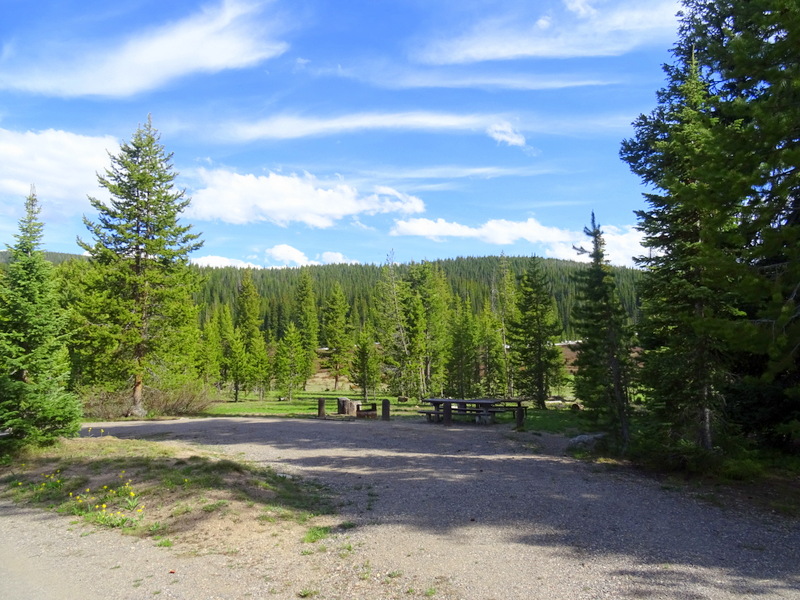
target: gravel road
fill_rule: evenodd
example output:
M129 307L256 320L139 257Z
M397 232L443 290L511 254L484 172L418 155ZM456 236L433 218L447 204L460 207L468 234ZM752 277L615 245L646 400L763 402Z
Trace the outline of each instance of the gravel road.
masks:
M292 474L320 480L331 487L342 501L341 518L359 525L331 543L332 548L345 543L353 549L345 556L333 551L282 563L269 553L268 545L244 548L233 556L214 555L185 557L146 541L103 531L91 533L59 516L0 503L0 597L9 600L182 598L187 599L296 598L303 593L321 599L377 599L429 597L448 600L710 599L800 599L800 522L721 509L626 470L613 470L562 456L563 438L514 433L505 426L442 425L413 421L359 421L217 418L151 422L99 423L90 425L120 438L175 439L199 444Z

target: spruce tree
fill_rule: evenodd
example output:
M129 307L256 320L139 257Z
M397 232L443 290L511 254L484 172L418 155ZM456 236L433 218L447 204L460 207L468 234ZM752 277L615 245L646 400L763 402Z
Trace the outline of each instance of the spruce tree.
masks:
M504 386L503 396L509 398L515 396L515 368L511 351L511 330L514 324L519 318L519 313L516 281L508 259L503 253L500 258L499 266L492 290L492 303L499 325L498 331L501 338L503 378Z
M309 270L305 268L300 271L300 277L295 292L295 315L294 322L301 339L302 346L304 350L303 375L303 388L308 379L315 373L316 369L317 352L319 343L319 323L314 285Z
M722 427L724 399L723 390L730 380L730 346L726 339L742 318L740 291L748 285L749 276L741 256L745 243L737 220L741 202L732 192L740 176L726 168L727 157L719 153L718 142L725 127L713 109L714 101L694 54L689 54L681 63L669 69L670 83L660 94L661 104L650 116L641 116L635 124L636 137L623 143L622 156L641 177L658 191L645 195L650 208L637 213L644 236L643 245L651 250L649 255L638 260L646 268L642 288L643 308L642 339L644 347L642 380L666 439L661 441L672 447L682 444L696 445L708 450L712 449L715 428Z
M555 302L551 294L537 258L532 258L527 269L520 282L517 320L512 325L510 331L510 340L517 371L516 388L520 394L532 400L538 409L546 409L546 401L550 394L551 387L560 383L563 377L563 360L561 352L555 344L561 333L561 326L558 320Z
M352 339L350 333L348 319L349 307L340 283L336 281L334 285L330 296L325 306L323 316L323 328L325 340L328 347L328 354L327 365L331 374L334 378L334 390L337 390L340 377L347 374L352 354Z
M235 328L241 341L243 356L242 360L241 383L242 387L247 390L258 389L259 397L263 397L264 385L269 379L266 341L260 327L263 320L261 298L254 284L250 270L244 272L236 300L236 311Z
M302 388L307 378L307 350L304 346L303 339L299 330L293 323L289 323L284 337L278 344L274 362L276 385L283 395L290 401L294 399L294 394Z
M731 352L735 352L734 381L725 398L725 410L748 435L755 434L768 441L787 444L800 439L800 222L800 138L797 125L800 120L797 86L800 76L800 9L795 1L781 0L705 2L686 0L676 52L684 60L693 55L702 66L714 95L712 109L718 120L715 150L721 172L728 174L722 190L738 203L736 230L740 233L736 264L747 268L747 276L734 281L742 300L738 307L747 317L724 329Z
M475 398L479 392L480 370L478 336L478 329L475 317L472 313L469 298L465 298L462 302L458 303L452 316L451 331L452 337L447 365L448 379L448 393L460 398Z
M370 327L366 326L362 329L357 338L354 352L352 357L350 371L352 381L361 389L363 401L368 401L370 392L374 396L380 383L380 361L375 343L375 336Z
M64 334L66 316L60 307L52 267L40 249L43 225L38 219L40 208L33 188L25 203L25 215L20 221L15 246L8 246L10 261L0 280L0 431L6 431L13 445L48 444L57 437L75 435L80 428L81 406L76 396L66 391L65 386L70 372Z
M605 257L605 244L601 230L592 212L590 227L585 228L584 233L591 239L591 250L577 249L580 254L589 254L591 261L589 268L577 275L578 301L573 316L573 328L580 341L575 347L577 354L575 362L574 390L577 398L583 402L589 415L595 423L611 431L624 454L630 441L629 411L632 368L631 354L633 349L632 334L625 311L619 299L613 274Z
M171 157L159 142L159 135L149 119L135 132L130 142L123 143L119 154L111 157L111 166L97 181L112 195L109 202L90 197L90 203L99 216L96 222L84 217L84 222L92 238L91 242L77 241L87 252L100 275L94 278L88 293L94 296L90 311L84 310L89 325L88 336L103 336L112 331L114 337L109 342L113 359L127 375L131 391L130 415L143 416L147 413L143 393L149 374L167 369L177 376L193 377L197 335L197 311L191 296L198 283L188 266L188 255L202 245L189 226L180 224L179 217L190 203L183 190L176 190L172 184L177 176L171 165Z

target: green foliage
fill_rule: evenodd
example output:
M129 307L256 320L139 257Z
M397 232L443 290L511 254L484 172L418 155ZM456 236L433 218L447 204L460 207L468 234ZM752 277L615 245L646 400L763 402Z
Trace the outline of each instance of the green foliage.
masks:
M53 270L40 250L43 224L37 220L40 209L34 190L25 200L25 215L20 221L15 245L9 248L10 262L0 281L0 431L9 434L4 444L16 447L31 444L41 445L50 443L60 436L75 435L79 429L81 412L77 398L65 390L69 369L64 333L67 318L60 307Z
M778 444L790 442L781 432L784 424L800 417L800 295L800 226L798 140L794 126L800 114L796 99L800 47L794 42L800 30L797 6L782 0L763 2L685 0L675 64L667 68L668 84L659 94L659 108L636 121L636 137L623 143L622 156L656 193L647 196L651 208L638 216L652 255L642 261L648 271L642 291L644 313L644 379L656 418L666 426L668 444L699 444L711 451L714 431L723 432L726 420L740 425L742 430ZM756 403L747 391L763 387L769 390Z
M476 319L472 312L468 298L457 304L452 316L451 333L451 344L447 366L448 380L446 391L451 397L462 398L470 398L477 397L480 393L480 375L479 334Z
M149 372L167 368L193 379L198 337L196 306L191 300L198 281L188 266L188 254L201 246L197 235L190 232L191 227L179 224L179 214L188 207L190 200L172 186L176 177L156 131L149 121L137 130L129 143L123 143L119 155L111 157L111 168L98 177L99 184L111 194L110 202L89 198L98 216L98 221L84 220L93 240L79 243L90 255L94 274L86 283L84 301L77 307L83 318L79 346L82 355L99 350L104 358L103 363L115 363L119 368L120 384L132 380L130 413L140 417L147 413L142 399ZM108 375L97 371L81 373L82 383L106 381Z
M299 334L302 347L304 351L302 366L303 378L303 388L308 378L312 376L316 369L317 350L319 346L319 322L315 291L312 279L308 269L302 269L295 293L294 316L293 322Z
M521 279L518 302L518 315L515 321L511 324L510 339L514 362L517 369L516 380L516 389L524 396L533 400L538 408L545 410L551 387L559 384L564 375L562 355L555 343L559 340L561 333L561 326L558 320L554 300L547 287L547 283L541 270L539 260L532 257L527 271Z
M367 401L371 392L375 396L380 380L380 361L376 347L374 333L368 325L361 330L357 338L350 368L350 379L361 389L363 399Z
M338 389L340 376L347 375L353 352L351 332L348 320L349 307L341 286L338 281L334 286L323 311L323 325L322 329L325 343L329 350L327 362L327 366L334 379L334 390Z
M573 325L580 341L575 346L577 354L575 362L574 390L576 397L584 403L585 411L596 425L610 431L624 452L630 441L629 414L630 390L633 368L631 355L633 350L633 335L627 322L624 310L619 300L614 279L605 257L605 245L601 230L592 212L591 226L584 229L584 233L591 239L592 251L579 248L579 253L588 253L592 259L589 268L578 275L579 300L573 313Z
M277 350L274 361L274 369L276 384L289 401L293 399L295 392L302 389L307 378L307 366L308 354L299 330L295 327L294 323L289 323L284 337L278 344Z

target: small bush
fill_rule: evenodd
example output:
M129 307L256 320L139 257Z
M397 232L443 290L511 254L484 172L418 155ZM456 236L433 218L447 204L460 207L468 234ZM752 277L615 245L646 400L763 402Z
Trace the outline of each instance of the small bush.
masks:
M721 476L726 479L738 481L748 481L760 478L764 473L764 466L762 463L750 458L739 458L737 459L728 459L724 461L721 471Z
M149 415L167 415L172 416L198 414L206 410L214 400L209 395L208 389L199 383L191 382L172 388L158 389L150 387L146 387L143 394L144 403ZM97 420L114 420L125 416L129 413L132 403L130 388L113 390L97 387L83 388L80 393L83 399L85 418Z

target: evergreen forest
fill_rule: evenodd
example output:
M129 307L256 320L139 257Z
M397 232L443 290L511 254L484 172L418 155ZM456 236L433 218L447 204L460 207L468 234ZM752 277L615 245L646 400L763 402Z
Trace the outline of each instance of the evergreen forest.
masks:
M589 262L506 256L470 257L396 265L390 254L382 265L332 265L270 270L196 267L189 260L203 241L181 217L191 200L173 184L177 174L150 121L138 129L97 179L113 200L91 200L98 220L85 219L86 232L79 242L86 256L47 254L41 248L42 228L35 189L25 200L26 214L4 256L0 291L0 433L19 444L42 443L76 431L81 412L143 417L154 412L191 412L197 398L235 400L274 392L291 399L319 369L327 369L337 389L346 382L368 398L379 392L414 399L430 397L522 397L542 411L556 389L574 398L591 427L607 432L607 450L678 469L703 470L718 464L719 457L761 446L796 453L800 445L800 101L800 11L794 1L761 2L685 0L679 37L653 112L636 118L632 137L622 141L620 155L649 190L637 216L646 251L636 269L612 267L607 261L600 215L586 214L585 245L574 250ZM567 370L559 344L566 344L577 357Z

